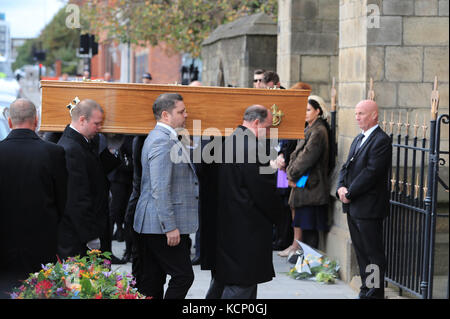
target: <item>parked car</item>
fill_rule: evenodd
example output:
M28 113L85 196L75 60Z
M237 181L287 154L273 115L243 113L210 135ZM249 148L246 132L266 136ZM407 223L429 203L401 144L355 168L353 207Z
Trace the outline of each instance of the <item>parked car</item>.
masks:
M8 113L10 105L16 98L15 96L0 93L0 140L3 140L9 134L10 130L8 123ZM0 85L0 90L2 90L1 86Z
M17 81L18 81L22 78L25 78L26 74L25 69L24 71L24 67L17 69L14 71L14 75Z
M7 61L4 58L0 57L0 94L12 95L13 96L18 97L20 93L20 86L16 79L15 80L14 75L11 69L11 64Z

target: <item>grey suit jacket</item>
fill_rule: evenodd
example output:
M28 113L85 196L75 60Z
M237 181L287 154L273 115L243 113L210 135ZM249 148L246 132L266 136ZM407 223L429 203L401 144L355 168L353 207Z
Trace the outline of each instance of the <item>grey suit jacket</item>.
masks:
M196 232L198 228L198 212L199 182L193 165L190 160L188 152L178 139L170 134L169 130L157 124L146 138L142 151L141 161L142 167L141 194L137 203L134 221L134 229L137 233L146 234L163 234L178 228L181 234L187 234Z

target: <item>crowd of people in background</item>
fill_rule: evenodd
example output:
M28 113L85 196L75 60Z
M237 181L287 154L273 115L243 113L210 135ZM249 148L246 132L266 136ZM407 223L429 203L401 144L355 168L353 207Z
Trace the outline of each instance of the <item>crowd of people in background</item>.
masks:
M272 125L272 112L263 105L250 105L245 111L242 122L231 135L223 139L223 148L230 146L234 155L241 151L247 160L242 163L192 163L189 146L179 138L177 130L185 127L189 107L180 94L161 94L151 107L157 124L146 136L105 135L100 133L104 117L103 108L94 100L84 100L70 109L71 121L62 134L48 135L43 140L35 132L37 121L35 107L29 100L19 99L10 105L10 134L0 145L0 200L4 205L0 217L0 295L4 298L14 285L30 272L37 271L41 265L61 258L85 254L88 249L112 250L112 240L126 241L123 259L112 255L112 262L116 264L131 262L138 289L144 294L155 298L180 299L185 297L194 279L192 265L199 264L203 270L211 270L212 278L206 298L257 298L257 284L272 280L275 275L272 260L273 250L283 257L290 257L299 249L298 240L319 248L319 232L327 232L329 227L330 177L336 160L332 157L328 108L322 98L316 95L309 95L305 118L305 138L300 140L281 140L277 149L278 156L269 163L250 162L246 155L265 141L267 131ZM385 262L379 232L386 208L385 185L390 157L390 141L376 124L378 111L375 102L364 101L356 106L356 120L365 135L352 144L348 161L341 170L336 196L344 204L363 279L366 264L377 263L383 271ZM254 72L253 87L259 89L275 88L284 89L276 72L259 69ZM381 288L372 289L362 284L360 298L383 298L382 281ZM185 160L176 164L169 158L174 147L178 147L179 156ZM259 167L270 165L275 174L259 174ZM194 260L190 258L192 232L196 234ZM311 90L310 84L299 82L290 88ZM244 139L244 150L235 150L235 139ZM151 73L144 73L141 81L148 85L152 80ZM164 290L167 275L171 275L168 288ZM111 75L105 72L105 81L111 81ZM201 86L197 80L192 86ZM207 141L196 147L205 147Z

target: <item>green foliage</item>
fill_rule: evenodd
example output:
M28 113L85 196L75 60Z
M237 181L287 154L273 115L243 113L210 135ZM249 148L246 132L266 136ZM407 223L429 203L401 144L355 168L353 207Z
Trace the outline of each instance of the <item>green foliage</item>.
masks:
M67 28L65 20L67 15L65 11L65 6L58 11L51 21L41 32L38 38L34 39L28 39L23 46L18 49L18 55L16 60L13 64L13 69L17 69L27 64L34 64L32 51L33 45L37 50L46 50L46 59L43 64L52 68L56 60L62 60L62 72L66 72L72 74L76 72L77 63L78 59L76 55L79 45L80 30Z
M243 16L259 12L264 12L276 19L277 15L277 0L163 0L118 0L112 1L92 0L85 5L82 11L82 16L86 18L87 24L83 24L84 31L97 34L105 34L110 39L114 39L123 43L129 42L133 44L145 46L149 44L154 45L164 41L173 51L190 53L194 57L199 57L201 48L201 44L215 28Z
M15 61L12 65L12 69L15 70L23 66L23 65L32 64L34 63L32 53L32 48L35 43L36 43L36 39L27 39L24 44L18 48L18 55Z
M309 255L305 257L301 256L298 258L302 258L301 264L297 265L290 270L287 275L293 278L298 280L307 279L311 279L321 283L328 284L333 284L338 277L338 273L340 266L335 260L331 260L327 257L317 257Z

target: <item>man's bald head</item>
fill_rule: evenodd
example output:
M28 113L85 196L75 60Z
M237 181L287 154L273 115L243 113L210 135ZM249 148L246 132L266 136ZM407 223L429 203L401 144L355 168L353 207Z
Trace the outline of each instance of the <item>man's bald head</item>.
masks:
M378 123L378 106L375 101L371 100L362 100L356 105L355 110L355 114L356 120L359 126L363 131L367 131L370 128L374 126Z
M10 106L9 111L9 125L12 129L19 128L28 128L32 130L35 130L37 123L36 108L34 104L30 101L23 98L19 98L14 101Z

